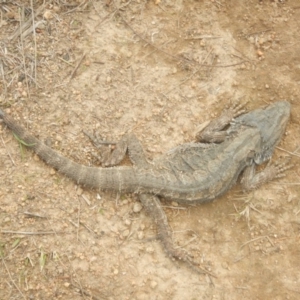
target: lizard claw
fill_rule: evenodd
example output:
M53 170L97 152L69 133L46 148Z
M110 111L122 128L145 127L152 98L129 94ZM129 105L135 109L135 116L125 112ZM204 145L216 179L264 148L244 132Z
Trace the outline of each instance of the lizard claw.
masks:
M246 113L247 111L245 107L248 102L240 103L241 102L236 102L232 104L226 109L226 113L229 115L231 115L231 119L233 119L237 117L242 114Z
M274 178L281 178L285 176L284 172L289 169L291 169L294 165L288 162L284 162L282 163L275 163L273 166L275 169L276 174Z

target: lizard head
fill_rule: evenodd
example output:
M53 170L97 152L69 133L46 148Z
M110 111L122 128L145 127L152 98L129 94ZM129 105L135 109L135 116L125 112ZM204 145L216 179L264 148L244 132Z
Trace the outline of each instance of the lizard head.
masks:
M290 103L286 101L278 101L262 109L257 109L245 114L240 116L236 119L236 123L241 123L245 125L258 128L261 134L261 150L256 154L254 159L255 163L259 164L269 159L272 155L275 147L280 140L284 132L285 132L286 126L290 117Z

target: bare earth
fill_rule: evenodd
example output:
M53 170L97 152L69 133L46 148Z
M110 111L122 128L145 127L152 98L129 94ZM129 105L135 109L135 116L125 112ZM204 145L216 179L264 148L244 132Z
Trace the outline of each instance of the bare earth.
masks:
M196 206L179 206L173 202L162 201L172 229L175 244L192 254L196 263L216 276L196 274L184 264L169 260L156 237L155 225L140 207L136 196L110 194L99 191L83 189L45 165L30 151L20 146L9 130L0 125L0 299L277 299L300 299L300 199L299 160L300 132L299 128L300 62L300 4L298 0L180 1L163 0L157 1L134 0L130 1L60 1L18 1L0 1L0 107L16 118L34 134L65 155L83 164L96 165L96 151L82 131L97 132L106 140L118 140L124 133L133 131L141 140L150 159L183 142L192 141L199 126L217 115L232 101L249 102L248 109L260 107L278 100L288 100L292 105L292 116L285 135L272 160L285 161L291 158L294 167L286 172L286 176L250 193L244 193L238 185L223 197L209 204Z

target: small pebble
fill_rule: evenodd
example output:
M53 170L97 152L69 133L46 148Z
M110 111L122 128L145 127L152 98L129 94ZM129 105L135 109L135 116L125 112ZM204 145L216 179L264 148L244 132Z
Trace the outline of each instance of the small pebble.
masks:
M141 211L142 210L142 206L141 203L137 202L135 204L134 202L133 211L133 212L137 213Z
M150 285L152 289L155 289L157 286L157 282L155 281L151 281Z
M46 10L43 15L43 17L47 20L49 20L53 18L53 15L51 11L50 10Z
M127 219L124 221L125 225L129 226L131 224L131 220Z
M257 54L259 57L263 56L264 53L260 50L257 50Z
M223 268L227 270L229 269L228 263L227 262L223 262L222 265Z
M57 135L56 138L57 141L60 142L64 139L59 135Z
M130 231L127 229L123 232L123 236L126 237L129 235Z
M146 250L147 253L153 253L154 251L153 247L147 247Z
M139 240L142 240L144 237L144 232L140 231L139 231L137 235Z

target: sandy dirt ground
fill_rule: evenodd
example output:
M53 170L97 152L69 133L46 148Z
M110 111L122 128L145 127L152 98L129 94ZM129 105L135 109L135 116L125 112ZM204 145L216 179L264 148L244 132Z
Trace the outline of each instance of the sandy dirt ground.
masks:
M155 225L142 208L135 195L120 195L82 188L44 164L38 157L19 143L5 126L0 127L0 299L223 299L300 299L300 238L299 162L300 132L299 128L300 66L300 4L298 0L241 0L237 1L213 0L159 0L153 1L137 0L121 1L111 0L69 1L65 0L25 1L0 1L0 107L20 121L28 130L66 156L84 165L96 165L96 150L82 131L97 132L106 140L118 140L125 132L134 132L142 142L149 160L184 142L192 141L199 126L219 114L232 101L248 102L247 106L250 110L284 98L292 104L291 120L272 161L291 161L294 167L286 172L286 176L249 193L243 193L239 185L209 205L187 206L163 200L163 205L173 231L174 243L194 256L195 261L212 275L196 274L183 263L172 261L165 253L156 235Z

